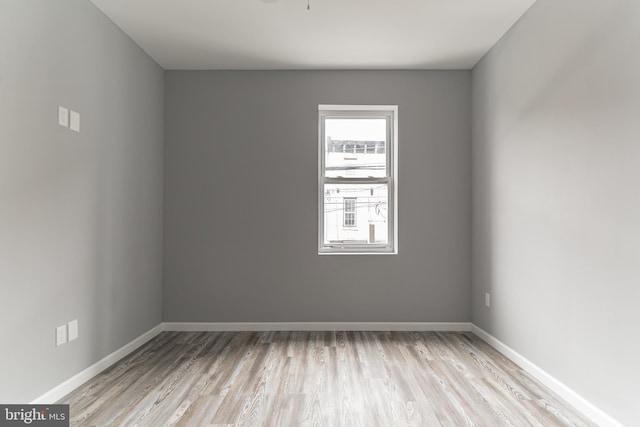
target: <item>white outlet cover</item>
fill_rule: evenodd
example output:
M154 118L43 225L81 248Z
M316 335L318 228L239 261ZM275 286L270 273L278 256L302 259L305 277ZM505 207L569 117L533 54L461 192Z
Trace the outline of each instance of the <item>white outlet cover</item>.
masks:
M78 132L80 132L80 115L79 113L72 110L70 110L70 124L69 126L71 130Z
M78 320L76 319L74 320L69 322L68 325L68 341L70 342L78 338Z
M68 127L69 125L69 111L66 107L59 106L58 109L58 122L60 126Z
M67 326L65 323L65 325L57 327L56 330L56 346L59 346L67 342Z
M491 303L491 295L488 293L486 293L485 296L485 303L486 307L490 307Z

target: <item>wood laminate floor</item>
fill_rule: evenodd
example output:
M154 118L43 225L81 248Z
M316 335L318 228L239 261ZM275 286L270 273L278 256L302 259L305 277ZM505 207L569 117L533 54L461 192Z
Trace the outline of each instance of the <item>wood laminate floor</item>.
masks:
M59 402L70 404L71 426L278 426L487 426L595 426L589 420L509 360L471 333L394 332L164 332L127 357L95 377Z

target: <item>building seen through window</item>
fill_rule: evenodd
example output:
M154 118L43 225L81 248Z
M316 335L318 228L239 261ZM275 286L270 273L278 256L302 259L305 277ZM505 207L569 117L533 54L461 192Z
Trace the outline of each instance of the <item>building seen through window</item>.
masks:
M324 191L324 220L325 240L330 244L387 244L388 240L387 233L387 211L388 191L387 184L377 182L368 185L360 183L351 184L347 183L326 184ZM327 174L339 177L363 177L371 175L371 171L385 171L386 146L384 141L352 141L332 140L328 143L326 156Z

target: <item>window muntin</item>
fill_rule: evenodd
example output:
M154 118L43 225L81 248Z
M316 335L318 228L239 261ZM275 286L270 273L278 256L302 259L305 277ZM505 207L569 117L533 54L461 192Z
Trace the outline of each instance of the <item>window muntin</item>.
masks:
M319 253L397 253L396 196L397 192L396 165L397 106L319 106L320 155L319 162Z

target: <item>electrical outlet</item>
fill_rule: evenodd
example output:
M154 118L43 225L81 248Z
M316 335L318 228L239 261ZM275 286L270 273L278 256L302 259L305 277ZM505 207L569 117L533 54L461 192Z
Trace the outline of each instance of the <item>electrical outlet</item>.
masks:
M78 320L76 319L74 320L69 322L68 325L68 341L70 342L78 338Z
M491 303L491 297L490 293L485 293L485 303L486 307L490 307Z
M79 132L80 132L80 115L79 113L72 110L70 110L70 115L69 128L74 131Z
M67 127L69 126L69 111L66 107L59 106L58 111L58 122L60 126Z
M57 327L56 330L56 346L59 346L67 342L67 326L65 323L65 325Z

